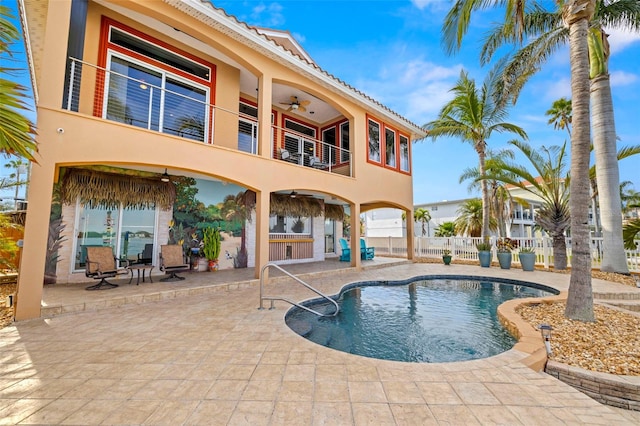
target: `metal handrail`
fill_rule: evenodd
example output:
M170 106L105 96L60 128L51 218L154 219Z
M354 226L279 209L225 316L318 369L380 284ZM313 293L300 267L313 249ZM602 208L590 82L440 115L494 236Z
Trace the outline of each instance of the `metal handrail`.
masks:
M336 316L339 312L339 306L334 299L322 293L299 278L286 271L278 265L273 263L269 263L262 267L260 277L260 304L259 308L260 310L264 309L263 304L264 300L271 300L271 305L269 309L274 309L274 301L279 300L283 301L319 316L326 317L331 317ZM332 314L324 314L282 297L268 297L263 295L264 271L270 267L274 267L315 293L334 304L336 308L335 312Z

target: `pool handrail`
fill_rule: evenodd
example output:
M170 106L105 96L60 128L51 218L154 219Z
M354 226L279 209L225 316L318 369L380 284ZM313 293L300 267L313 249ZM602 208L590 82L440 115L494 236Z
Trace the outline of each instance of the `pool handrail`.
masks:
M271 305L269 309L274 309L274 301L279 300L283 301L319 316L326 317L331 317L336 316L339 312L339 304L332 298L322 293L299 278L288 272L278 265L274 263L268 263L262 267L260 275L260 305L258 309L263 310L263 300L271 300ZM288 276L323 298L329 301L337 308L333 314L324 314L282 297L263 296L263 285L264 271L270 267L273 267L279 270Z

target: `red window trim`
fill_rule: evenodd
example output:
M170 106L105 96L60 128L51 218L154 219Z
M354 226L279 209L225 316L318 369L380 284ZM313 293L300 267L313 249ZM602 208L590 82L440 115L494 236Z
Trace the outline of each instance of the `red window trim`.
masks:
M367 114L366 117L366 158L368 163L401 173L407 175L411 175L411 139L407 134L392 126L387 124L381 120ZM372 121L380 126L380 162L372 161L369 155L368 140L369 142L369 121ZM386 132L387 128L395 133L395 148L396 166L389 166L386 162ZM408 155L409 171L400 170L400 137L403 136L408 140Z
M382 149L382 140L380 140L382 138L384 126L382 121L378 120L371 116L367 114L366 119L366 150L365 148L367 162L374 165L378 166L382 166L384 163L384 152ZM369 152L369 124L370 120L379 125L380 132L379 133L380 159L379 162L371 159Z
M342 141L340 128L343 123L349 123L349 119L342 119L324 127L320 128L319 133L319 139L323 142L322 138L323 132L329 129L333 128L336 133L336 148L340 148L340 150L336 150L337 156L335 164L332 165L332 167L344 166L349 164L349 161L343 162L341 154L343 149L342 145Z
M217 69L215 65L162 41L108 17L102 15L99 46L97 79L94 106L94 116L102 118L104 98L105 70L109 51L120 53L169 72L209 88L209 105L215 105L215 90ZM138 37L150 43L158 46L171 52L187 58L210 69L208 80L190 74L159 61L147 57L131 50L110 43L109 36L111 26ZM213 106L209 106L209 126L210 130L206 144L210 144L213 137L213 121L215 112Z

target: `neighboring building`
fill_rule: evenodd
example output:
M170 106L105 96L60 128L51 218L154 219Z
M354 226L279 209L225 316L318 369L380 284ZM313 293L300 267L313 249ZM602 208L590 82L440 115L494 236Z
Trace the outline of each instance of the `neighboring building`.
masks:
M46 267L48 279L64 282L85 281L83 257L89 245L110 245L117 256L131 258L135 251L151 249L153 262L157 264L161 244L190 239L182 225L193 212L240 224L241 229L229 227L227 238L241 238L247 264L258 278L261 268L270 261L287 262L319 261L335 254L336 240L342 236L342 212L348 213L350 230L358 229L361 212L382 208L395 208L412 214L411 141L425 137L425 132L418 126L320 68L287 32L250 27L204 0L127 1L121 0L24 0L19 3L36 103L39 152L31 173L22 266L19 278L16 320L39 317ZM46 250L51 217L60 218L63 242L56 259ZM359 238L351 238L351 251L359 252ZM360 256L352 256L351 266L361 267ZM240 220L245 208L250 220ZM410 249L414 239L406 238Z
M363 214L364 237L406 237L406 232L403 216L403 211L398 209L384 208L369 211Z

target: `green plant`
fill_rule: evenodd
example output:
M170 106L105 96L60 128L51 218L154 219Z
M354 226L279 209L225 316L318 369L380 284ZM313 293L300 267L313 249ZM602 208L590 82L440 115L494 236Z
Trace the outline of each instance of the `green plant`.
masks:
M218 260L221 249L221 237L219 228L208 227L203 229L203 245L202 250L207 260Z
M535 248L533 247L523 247L518 251L521 253L535 253Z
M511 252L514 247L514 245L513 241L509 238L499 238L497 241L496 245L497 249L498 252L507 253Z
M483 242L476 244L477 251L491 251L492 247L492 246L490 243Z
M450 256L451 254L451 250L447 249L443 249L442 254L444 256Z

